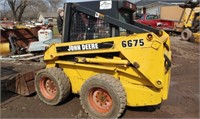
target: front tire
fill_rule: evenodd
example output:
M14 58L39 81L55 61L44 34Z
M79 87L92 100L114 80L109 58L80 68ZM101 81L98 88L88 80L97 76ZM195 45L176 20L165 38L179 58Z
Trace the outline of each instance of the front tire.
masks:
M70 82L68 78L63 71L59 68L47 68L49 69L44 69L38 72L35 78L35 87L37 94L40 99L41 100L45 103L49 105L56 105L63 101L70 93L70 89L71 87Z
M82 86L80 93L80 98L82 106L86 113L92 118L116 118L120 116L124 111L126 104L126 95L124 89L121 84L119 80L116 79L110 75L106 74L97 74L86 81Z
M192 31L191 30L187 28L188 29L186 29L181 32L181 39L185 41L189 41L192 36Z

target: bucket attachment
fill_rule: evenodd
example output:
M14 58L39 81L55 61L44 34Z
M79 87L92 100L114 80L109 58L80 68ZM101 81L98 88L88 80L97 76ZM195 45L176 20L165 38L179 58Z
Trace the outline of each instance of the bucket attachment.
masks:
M2 75L4 75L4 69L5 71L5 72L12 71L11 73L1 77L1 82L2 90L6 90L19 94L23 96L27 96L32 94L35 93L34 81L35 73L40 70L46 67L44 65L38 66L29 66L28 68L23 66L24 65L18 66L12 65L12 68L14 67L15 68L14 70L10 68L8 67L11 67L7 63L5 68L4 66L2 68ZM21 69L23 68L28 71L25 71L21 72L16 69ZM4 65L4 64L3 63L1 64Z

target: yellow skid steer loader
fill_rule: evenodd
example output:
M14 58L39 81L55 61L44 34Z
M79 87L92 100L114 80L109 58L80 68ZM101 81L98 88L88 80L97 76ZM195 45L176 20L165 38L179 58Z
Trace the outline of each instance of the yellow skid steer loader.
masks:
M159 105L162 101L167 99L170 81L171 63L171 52L169 35L162 31L134 22L133 18L133 14L136 10L135 4L127 1L103 1L99 1L76 3L65 3L65 10L62 43L57 44L53 44L45 51L44 60L46 63L46 69L40 70L35 77L35 83L36 91L40 99L45 103L49 105L56 105L68 97L70 93L79 94L82 107L91 118L119 118L124 111L126 106L136 107L141 106L150 106Z

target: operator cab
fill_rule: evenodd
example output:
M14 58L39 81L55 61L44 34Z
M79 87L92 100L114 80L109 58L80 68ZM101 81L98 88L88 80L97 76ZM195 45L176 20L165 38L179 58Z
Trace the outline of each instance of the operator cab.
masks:
M77 41L82 40L87 40L101 38L116 37L114 36L126 35L131 33L133 32L127 31L127 30L109 23L105 22L102 17L107 16L114 18L120 21L125 23L132 24L133 20L133 14L136 10L136 5L128 1L117 1L105 0L103 1L92 1L88 2L74 3L70 6L71 3L66 3L65 6L65 12L63 34L64 40L63 42ZM85 9L89 8L95 12L95 17L90 15L90 11L84 11L87 12L89 13L87 14L80 12L82 10L76 10L80 8L73 7L77 5L81 6Z

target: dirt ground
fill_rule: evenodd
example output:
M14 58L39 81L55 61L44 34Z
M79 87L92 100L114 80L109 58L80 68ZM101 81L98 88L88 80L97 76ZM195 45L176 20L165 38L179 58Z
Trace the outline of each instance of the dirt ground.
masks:
M164 101L162 104L161 109L155 111L151 111L146 108L135 108L127 107L127 108L122 118L199 118L199 55L200 57L199 48L200 48L198 44L191 43L184 41L179 41L180 37L171 36L171 44L173 55L173 62L172 69L171 82L168 100ZM40 101L36 94L26 97L19 96L13 93L5 91L1 91L1 118L87 118L87 114L83 110L79 102L79 97L76 95L72 95L65 101L61 104L57 106L49 106Z

